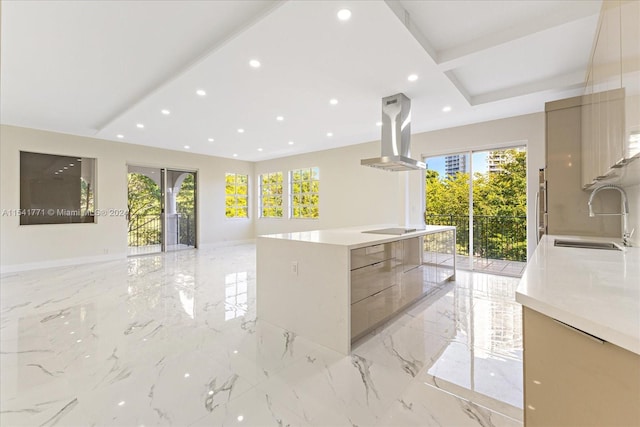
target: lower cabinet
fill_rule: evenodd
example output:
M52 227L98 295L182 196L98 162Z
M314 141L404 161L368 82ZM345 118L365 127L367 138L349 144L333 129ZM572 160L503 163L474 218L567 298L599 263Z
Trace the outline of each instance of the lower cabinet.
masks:
M523 310L524 350L524 427L553 426L607 427L612 426L640 426L640 355L599 339L524 306Z
M455 273L455 264L443 268L446 253L447 260L453 260L455 256L455 229L427 235L430 243L425 245L424 237L414 237L380 245L351 250L351 339L354 341L424 296L444 281L452 279ZM437 248L430 242L438 242L441 248ZM441 249L441 255L435 254ZM441 262L435 262L437 257Z

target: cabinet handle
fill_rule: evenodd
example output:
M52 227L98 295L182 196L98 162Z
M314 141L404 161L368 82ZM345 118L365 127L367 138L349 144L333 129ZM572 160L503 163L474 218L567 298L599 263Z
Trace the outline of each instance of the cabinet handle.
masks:
M384 288L386 289L383 289L371 295L370 296L370 297L374 297L386 290L389 288Z
M598 337L583 331L565 323L555 319L551 319L560 325L565 327L584 336L585 337L594 341L600 344L604 344L606 341Z

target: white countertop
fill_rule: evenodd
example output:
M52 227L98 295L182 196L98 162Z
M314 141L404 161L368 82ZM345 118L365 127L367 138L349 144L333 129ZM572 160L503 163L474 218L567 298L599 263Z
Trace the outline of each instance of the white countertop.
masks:
M348 249L352 249L414 237L421 236L442 231L456 229L452 226L432 226L434 225L407 226L391 225L387 224L385 225L374 225L353 227L336 229L320 230L264 235L258 237L263 238L270 238L304 242L333 245L344 246ZM363 233L363 231L374 230L386 228L406 228L417 228L417 231L400 235Z
M554 239L559 238L571 240L611 241L615 239L568 236L544 236L527 266L516 292L516 300L524 306L539 312L632 352L640 355L640 248L626 248L622 251L554 247Z

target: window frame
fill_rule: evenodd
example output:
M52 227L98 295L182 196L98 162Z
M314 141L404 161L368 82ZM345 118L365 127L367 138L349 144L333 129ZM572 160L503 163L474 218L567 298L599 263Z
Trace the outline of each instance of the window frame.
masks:
M19 226L75 224L98 224L98 216L107 216L105 210L100 211L97 206L97 158L79 155L57 154L35 151L19 150L19 209L3 209L3 215L19 217ZM50 198L52 194L60 194L65 197L54 197L55 201ZM125 210L109 210L126 215ZM72 183L76 178L80 180L78 186ZM71 199L79 202L76 204L68 204ZM58 174L58 178L53 177Z
M225 172L225 218L228 220L246 220L250 219L249 199L250 183L248 174L229 172ZM238 182L238 177L244 177L246 180L246 194L238 194L238 188L240 186ZM232 208L236 214L230 217L227 212L227 200L231 197L234 201ZM227 180L230 175L234 176L233 186L234 190L234 194L227 194L227 187L230 185ZM246 212L246 216L238 216L237 213L238 209L242 209ZM239 198L243 198L247 201L245 206L241 206L238 202Z
M259 198L258 217L266 219L284 219L285 217L284 198L284 184L285 181L284 172L280 171L277 172L267 172L259 175ZM266 176L269 181L269 186L272 193L267 196L277 197L277 190L280 189L280 204L268 204L265 208L265 192L264 176ZM280 210L280 215L264 215L264 209L275 209L276 211ZM275 184L273 184L270 177L280 175L279 185L277 180Z
M310 167L306 168L294 169L289 171L288 180L289 187L288 196L289 204L288 213L289 219L318 220L320 219L319 201L320 197L319 185L320 177L319 167ZM296 209L311 209L311 213L315 209L317 216L304 216L300 215L296 216ZM312 197L317 195L317 200L316 204L302 203L305 197ZM294 180L294 175L298 172L302 178L305 172L308 174L309 179ZM297 192L294 191L296 182L301 184L301 191ZM308 191L302 191L305 183L309 184ZM312 191L315 182L316 184L317 191ZM300 202L296 202L296 197L299 197Z

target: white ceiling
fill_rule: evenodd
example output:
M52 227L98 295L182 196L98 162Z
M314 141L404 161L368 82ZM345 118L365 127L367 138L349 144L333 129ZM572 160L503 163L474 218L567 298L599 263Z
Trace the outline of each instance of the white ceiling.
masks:
M360 0L220 1L2 1L0 115L2 123L166 148L199 153L255 161L361 143L379 139L380 99L401 91L412 99L412 133L543 111L545 102L581 93L602 1L364 1ZM347 22L338 21L336 14L342 8L350 9L353 17ZM258 69L249 66L251 58L262 62ZM416 82L406 80L411 73L420 76ZM206 97L195 95L198 89L206 90ZM452 106L452 112L441 112L444 105ZM339 101L337 105L328 104L332 97Z

